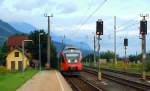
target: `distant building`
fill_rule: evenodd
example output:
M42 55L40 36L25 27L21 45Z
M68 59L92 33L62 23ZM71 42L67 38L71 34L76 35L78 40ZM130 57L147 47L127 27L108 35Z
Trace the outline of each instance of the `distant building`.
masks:
M22 43L24 40L28 40L29 39L28 36L22 35L16 35L8 37L8 39L6 43L6 47L7 46L9 51L6 57L6 65L8 70L21 70L27 68L28 65L29 67L29 58L26 56L28 55L24 55L24 62L22 61L23 59L23 54L21 49L22 47ZM26 54L26 50L25 49L25 54Z
M22 35L16 35L14 36L10 36L7 41L7 44L6 44L9 49L9 51L10 51L16 48L17 47L22 48L22 44L23 40L28 40L29 39L28 36Z
M8 53L8 54L6 58L6 65L8 70L19 70L26 69L29 65L29 60L27 56L28 55L24 55L21 50L22 49L16 48L12 50ZM24 58L24 62L23 60Z

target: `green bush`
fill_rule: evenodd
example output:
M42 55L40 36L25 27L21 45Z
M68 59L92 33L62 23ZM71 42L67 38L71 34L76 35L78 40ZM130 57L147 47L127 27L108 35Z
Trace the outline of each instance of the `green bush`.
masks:
M141 65L137 64L130 63L129 66L131 68L139 68L140 66Z
M0 74L4 74L8 73L8 71L6 67L2 66L0 66Z

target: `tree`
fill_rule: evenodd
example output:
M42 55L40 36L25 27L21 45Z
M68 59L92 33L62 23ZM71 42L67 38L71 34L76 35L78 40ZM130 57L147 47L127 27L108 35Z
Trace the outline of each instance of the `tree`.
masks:
M8 49L6 45L6 42L4 42L4 43L0 48L0 65L5 65L6 63L5 59L8 52Z
M101 52L100 54L100 58L103 59L107 59L108 62L109 60L114 58L114 53L112 51L108 51L106 52ZM83 58L83 62L85 62L87 59L91 61L89 62L94 62L94 54L90 54L88 55ZM99 58L98 53L96 56L96 60L100 59Z
M90 54L86 56L81 60L84 62L91 60L90 61L90 62L94 62L94 55L92 54Z
M41 64L44 65L45 65L45 64L47 61L47 34L43 31L45 30L39 30L41 31L34 30L36 31L32 31L29 36L29 39L33 40L33 43L29 43L27 47L27 48L31 53L33 58L35 59L39 59L39 33L43 33L43 36L42 34L40 39L41 41ZM57 54L56 49L53 43L53 41L51 41L50 46L51 46L50 53L51 54L50 57L51 61L52 59L51 63L54 67L56 65L55 61L57 61Z
M115 52L109 51L105 52L103 52L100 54L101 58L106 59L107 59L108 62L110 59L113 59L115 54L113 53Z
M141 59L141 54L137 55L129 55L129 58L130 62L136 62Z

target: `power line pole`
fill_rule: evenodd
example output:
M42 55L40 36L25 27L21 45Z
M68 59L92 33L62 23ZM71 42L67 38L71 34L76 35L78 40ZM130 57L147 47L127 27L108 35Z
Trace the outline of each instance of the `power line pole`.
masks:
M64 46L65 34L62 39L62 45L64 48Z
M48 18L48 29L47 42L47 67L50 68L50 44L51 40L50 29L50 17L53 17L53 15L50 16L46 14L44 16ZM49 36L50 36L50 37L49 38Z
M117 64L116 51L116 16L114 16L114 63Z
M95 40L95 34L94 36L94 63L96 63L96 52L95 47L96 49Z

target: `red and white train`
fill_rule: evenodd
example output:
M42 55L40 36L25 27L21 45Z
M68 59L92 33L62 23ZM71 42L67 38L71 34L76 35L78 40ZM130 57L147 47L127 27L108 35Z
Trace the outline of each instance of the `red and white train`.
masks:
M80 71L82 71L83 66L81 62L82 58L82 54L81 50L78 49L78 48L71 46L66 46L60 53L59 57L59 61L60 71L64 74L75 75L79 75Z

